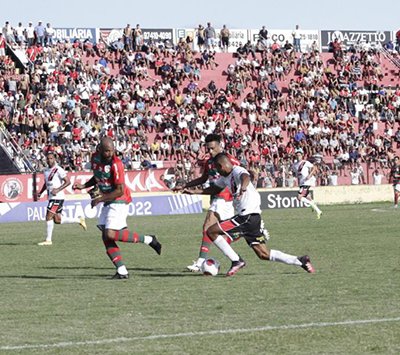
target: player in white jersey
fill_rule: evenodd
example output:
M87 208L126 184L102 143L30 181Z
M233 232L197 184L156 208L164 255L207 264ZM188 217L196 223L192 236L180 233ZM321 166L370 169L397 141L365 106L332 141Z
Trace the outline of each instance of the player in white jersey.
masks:
M224 235L233 241L241 237L245 238L246 241L260 259L281 262L287 264L299 266L310 273L314 273L315 271L307 255L299 257L287 254L280 251L267 248L265 242L267 241L260 230L261 218L261 200L260 195L251 182L249 172L245 169L239 166L233 166L226 154L220 153L215 158L215 165L221 177L215 181L214 185L205 189L185 190L183 192L191 194L215 194L227 187L233 195L233 202L236 214L231 218L227 220L217 222L207 229L207 234L216 246L231 260L232 264L226 275L231 277L246 265L245 261L237 254L223 236Z
M316 176L318 172L318 167L307 160L303 159L304 155L302 149L296 149L296 155L297 161L294 165L294 169L298 178L299 182L299 189L297 197L299 201L303 202L307 207L311 207L317 214L317 218L320 219L322 212L317 205L311 198L309 195L310 188L316 186Z
M79 223L84 230L87 229L84 216L78 217L67 217L61 214L63 209L63 205L65 197L64 189L70 185L70 181L65 170L57 164L55 153L51 152L47 154L47 161L48 167L44 171L44 183L41 189L37 195L38 200L43 192L47 190L48 198L48 202L46 218L47 229L46 230L46 240L37 244L41 246L47 246L52 245L52 235L54 227L54 223L58 224L71 223Z
M234 209L232 203L232 195L228 190L224 189L218 193L211 196L210 208L203 224L203 234L200 248L197 260L194 261L193 264L187 266L187 269L192 272L200 272L202 263L208 256L210 246L212 242L206 234L206 230L212 225L219 221L231 218L234 214ZM206 136L205 141L209 156L204 170L202 176L188 182L183 186L179 186L173 189L176 192L201 185L207 182L212 186L215 180L219 179L219 175L214 165L214 157L218 154L223 152L223 146L220 135L214 134L210 134ZM227 155L233 165L239 165L240 163L237 159L230 155ZM269 234L262 224L262 233L269 238Z

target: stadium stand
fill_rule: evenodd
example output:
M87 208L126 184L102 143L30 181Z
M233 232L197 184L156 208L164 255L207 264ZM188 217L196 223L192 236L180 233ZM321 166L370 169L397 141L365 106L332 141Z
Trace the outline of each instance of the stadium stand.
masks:
M351 172L356 168L360 183L372 183L372 172L379 167L386 175L392 159L400 145L399 112L400 100L398 52L366 45L344 48L338 43L332 43L332 53L321 53L316 47L305 53L295 53L291 45L280 46L275 43L267 47L249 44L239 47L236 53L217 53L212 49L194 53L190 41L182 39L175 45L168 41L143 43L135 52L121 39L109 44L100 39L98 43L84 41L47 43L46 38L34 41L30 46L15 34L15 38L8 38L9 54L18 51L18 59L24 49L28 61L12 59L12 54L0 57L1 147L11 159L23 161L17 165L20 172L32 168L41 171L44 154L49 150L57 151L62 160L62 165L69 170L86 170L101 134L115 138L117 150L127 169L147 168L161 164L165 167L173 167L178 178L186 179L200 167L205 155L203 143L206 134L213 132L223 134L227 150L253 171L259 186L292 185L292 166L295 150L301 148L309 158L321 163L320 184L351 184Z

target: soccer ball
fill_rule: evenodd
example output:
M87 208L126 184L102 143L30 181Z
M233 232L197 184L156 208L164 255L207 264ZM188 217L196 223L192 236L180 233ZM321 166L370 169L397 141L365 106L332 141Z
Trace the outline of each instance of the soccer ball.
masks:
M201 270L204 275L211 276L216 276L219 272L220 268L220 264L216 259L212 258L209 258L205 259L201 266Z

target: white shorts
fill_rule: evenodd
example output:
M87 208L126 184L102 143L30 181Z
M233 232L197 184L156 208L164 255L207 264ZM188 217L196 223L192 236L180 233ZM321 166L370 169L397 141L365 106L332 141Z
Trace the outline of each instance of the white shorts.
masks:
M209 210L210 211L218 213L219 216L221 220L231 219L234 215L233 201L225 201L224 199L220 198L214 198L211 202Z
M393 186L395 192L400 192L400 184L396 184L394 185Z
M128 205L123 203L119 204L120 203L112 203L102 208L98 223L99 228L102 229L103 225L105 229L120 230L127 227L127 223L126 221L128 214Z

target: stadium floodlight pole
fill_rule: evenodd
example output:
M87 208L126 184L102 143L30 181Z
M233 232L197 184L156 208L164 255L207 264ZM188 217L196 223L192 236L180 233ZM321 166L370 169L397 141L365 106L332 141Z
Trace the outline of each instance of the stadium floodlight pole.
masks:
M36 202L38 200L37 195L37 173L35 170L32 174L32 182L33 186L32 187L33 197L33 201Z

